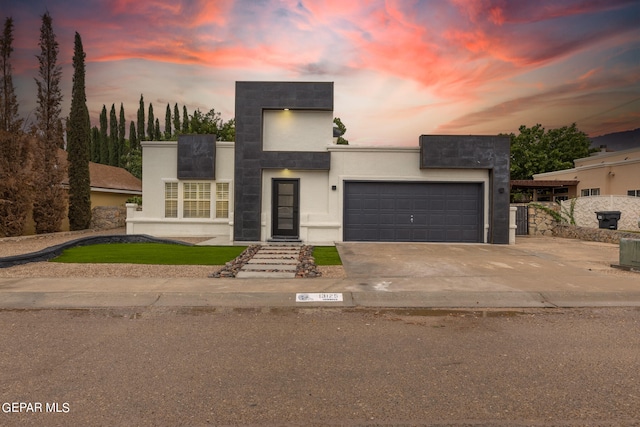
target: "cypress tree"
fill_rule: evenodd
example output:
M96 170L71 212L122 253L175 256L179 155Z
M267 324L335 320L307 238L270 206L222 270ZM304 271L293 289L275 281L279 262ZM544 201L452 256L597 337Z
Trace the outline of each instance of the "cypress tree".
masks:
M139 145L139 143L145 140L145 117L144 104L143 95L141 94L137 116L137 141L138 145L131 148L137 148Z
M1 70L0 79L0 236L19 236L23 234L31 202L31 178L29 170L25 167L29 159L29 153L26 135L21 130L22 120L17 117L18 105L12 80L10 57L12 51L13 33L13 22L12 18L6 18L4 30L0 37L0 66Z
M154 139L157 140L161 140L161 135L160 128L159 119L157 119L155 120Z
M184 134L188 134L189 132L189 121L188 117L187 110L186 106L183 106L182 126L182 133Z
M107 130L108 128L108 123L106 106L103 103L103 108L101 112L100 119L100 158L99 163L104 164L109 164L109 146Z
M110 111L109 132L109 160L108 164L112 166L117 166L118 146L117 148L119 138L118 137L118 125L115 107L113 103Z
M0 99L0 128L8 132L16 132L21 129L22 121L18 115L18 104L12 79L12 69L10 61L10 57L13 50L12 44L13 42L13 18L6 18L3 32L0 36Z
M69 119L68 148L69 180L69 206L68 217L71 230L80 230L89 228L91 219L90 178L89 167L90 149L89 145L90 135L90 122L88 110L86 103L85 82L85 59L86 55L83 50L82 39L76 31L75 36L73 63L74 71L72 92L71 109Z
M123 167L123 157L125 153L126 149L125 136L126 126L126 122L123 104L121 102L118 125L119 123L118 146L118 151L117 162L116 166Z
M171 109L169 103L168 103L166 108L165 121L165 140L170 140L172 136L172 131L171 126L172 122L171 117Z
M38 104L36 108L37 127L39 139L37 152L34 159L35 165L37 187L35 193L33 208L33 217L37 234L59 231L65 213L66 195L61 185L64 175L64 171L58 157L58 148L63 145L63 136L61 132L60 119L62 96L60 88L61 68L57 63L59 48L52 26L52 19L48 12L42 16L39 45L42 52L37 56L39 64L39 75L40 79L36 78Z
M155 121L152 104L150 102L148 112L147 133L149 140L155 140Z
M174 135L176 140L179 133L181 128L180 125L180 117L179 112L178 105L177 102L174 106L173 126L175 134Z
M32 204L32 193L31 188L32 180L31 171L23 166L29 163L29 148L32 144L24 132L10 132L0 129L0 237L9 236L19 236L23 234L29 211Z
M129 152L135 149L138 144L137 139L137 135L135 125L133 121L130 122L129 139Z
M100 132L97 126L93 126L91 130L91 161L96 163L100 163Z

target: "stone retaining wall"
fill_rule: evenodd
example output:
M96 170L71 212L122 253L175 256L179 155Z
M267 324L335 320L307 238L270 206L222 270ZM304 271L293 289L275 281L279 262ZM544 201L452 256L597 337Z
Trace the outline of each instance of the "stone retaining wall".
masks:
M609 195L607 196L598 196L580 197L575 199L574 216L576 225L589 228L598 228L599 224L595 212L600 211L617 211L621 212L621 217L618 223L618 230L636 231L640 231L640 197ZM567 200L561 202L564 209L569 211L572 200Z
M97 206L92 209L91 228L101 230L126 227L126 208L123 206Z
M557 223L553 229L553 236L558 237L575 239L598 242L618 244L621 238L640 239L640 233L636 233L604 229L583 227Z
M547 212L529 203L528 208L528 225L529 235L544 235L549 236L553 235L554 228L556 227L557 223L553 217ZM557 203L547 202L541 202L537 203L555 211L559 211L559 207Z
M625 238L640 239L640 233L626 231L603 229L598 228L597 222L595 227L587 227L571 225L566 223L558 223L549 213L533 204L528 204L529 235L539 235L550 236L600 242L618 244L621 238ZM560 207L557 203L547 202L540 202L536 204L546 207L555 211L559 211ZM566 209L568 212L569 208L567 205Z

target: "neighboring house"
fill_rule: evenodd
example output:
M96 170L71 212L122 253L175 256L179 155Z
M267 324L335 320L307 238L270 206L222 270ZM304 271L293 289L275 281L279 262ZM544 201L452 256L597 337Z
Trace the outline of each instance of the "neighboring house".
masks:
M100 206L119 207L123 207L128 199L134 196L142 196L142 182L125 169L117 167L90 162L89 166L91 193L90 191L91 205L92 209ZM68 171L67 152L60 149L58 153L59 164L66 171ZM29 213L24 235L25 234L35 234L35 226ZM61 227L61 231L69 231L69 226L67 214L65 213ZM64 188L68 188L68 177L66 174L61 184Z
M136 196L142 196L142 181L123 168L90 162L89 165L91 192L91 207L104 206L124 206L129 198ZM64 180L63 185L68 186L68 180Z
M300 241L308 243L326 243L340 241L397 241L509 243L509 136L416 136L420 143L415 147L368 147L333 144L333 83L293 82L236 82L236 142L215 141L215 136L185 135L177 141L143 141L143 208L138 212L135 205L127 205L127 233L142 233L160 236L217 236L235 242Z
M614 152L607 152L603 151L586 158L576 159L574 163L575 167L570 169L534 175L534 182L559 182L565 180L574 180L576 184L573 193L577 199L571 202L563 199L562 203L565 211L574 210L573 218L576 224L580 226L596 228L600 226L596 212L617 212L620 216L617 227L622 230L636 231L640 229L640 147Z
M632 149L615 152L599 152L589 157L574 160L574 168L570 169L533 175L534 182L575 181L575 196L594 196L615 195L640 197L640 147Z

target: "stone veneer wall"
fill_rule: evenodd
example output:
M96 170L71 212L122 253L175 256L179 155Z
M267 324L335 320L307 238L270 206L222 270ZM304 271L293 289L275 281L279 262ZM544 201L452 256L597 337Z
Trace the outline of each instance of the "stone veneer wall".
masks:
M532 204L528 205L529 223L529 235L541 235L608 243L618 244L621 238L640 239L640 233L626 231L603 229L597 228L597 221L595 227L586 227L571 225L564 223L559 223L548 213ZM537 204L545 206L559 212L559 207L557 203L547 202L542 202Z
M640 197L624 196L591 196L575 198L574 217L577 226L597 229L599 225L595 212L600 211L621 211L621 216L618 225L618 230L635 231L640 231L638 223L640 220ZM571 199L562 202L563 209L570 210Z
M126 208L123 206L97 206L92 209L91 228L94 229L111 229L125 227L126 225Z
M554 229L558 223L556 221L549 213L529 203L528 209L529 235L544 235L549 236L553 235ZM559 207L557 203L549 202L538 202L539 205L545 206L555 211L559 211Z
M621 238L640 239L640 233L636 233L605 229L581 227L564 224L557 224L553 230L553 236L558 237L575 239L598 242L618 244Z

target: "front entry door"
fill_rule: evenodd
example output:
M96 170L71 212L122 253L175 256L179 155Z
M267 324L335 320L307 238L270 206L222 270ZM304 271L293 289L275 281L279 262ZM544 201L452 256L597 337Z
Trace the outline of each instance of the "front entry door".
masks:
M299 180L295 179L274 179L272 193L272 238L298 239L299 235Z

